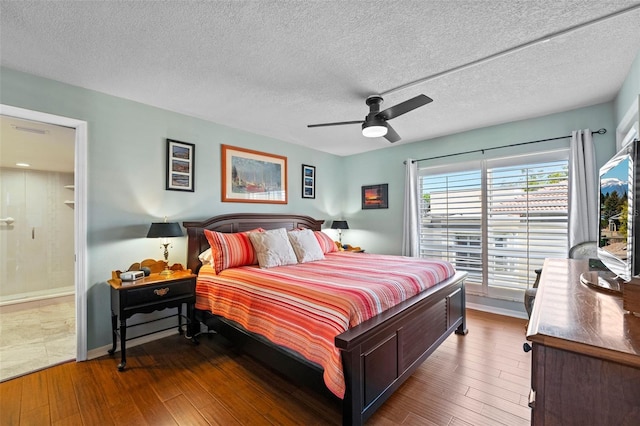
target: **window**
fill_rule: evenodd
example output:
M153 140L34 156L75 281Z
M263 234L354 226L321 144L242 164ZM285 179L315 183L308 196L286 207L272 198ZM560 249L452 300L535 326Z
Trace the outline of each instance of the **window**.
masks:
M547 153L480 161L445 167L425 168L420 171L419 186L422 190L420 240L421 256L441 258L452 262L456 268L469 272L468 288L477 293L494 297L520 300L523 292L535 279L535 269L542 267L545 257L567 257L568 201L568 150Z
M482 209L481 170L477 169L424 176L422 170L418 185L422 193L421 204L420 250L421 257L430 257L439 258L449 261L458 269L469 272L468 282L482 283Z

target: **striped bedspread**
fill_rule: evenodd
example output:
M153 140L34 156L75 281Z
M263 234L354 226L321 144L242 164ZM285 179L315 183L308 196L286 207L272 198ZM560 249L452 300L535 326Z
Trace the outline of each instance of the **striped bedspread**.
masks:
M261 270L257 265L226 269L217 276L210 265L203 266L199 273L196 291L196 308L208 311L239 323L248 330L266 337L272 342L295 351L324 369L323 377L328 389L340 398L344 397L345 385L340 354L334 343L334 338L351 327L355 326L453 275L455 271L451 264L443 261L395 256L341 252L325 254L325 260Z

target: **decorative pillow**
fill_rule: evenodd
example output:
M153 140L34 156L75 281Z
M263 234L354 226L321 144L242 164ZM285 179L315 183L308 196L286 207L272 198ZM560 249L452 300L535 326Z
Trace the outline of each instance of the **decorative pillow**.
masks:
M198 258L202 264L204 264L208 263L212 264L213 258L212 253L212 249L210 248L202 252L198 257Z
M324 254L338 251L338 248L330 236L321 231L314 231L314 234Z
M302 230L294 230L288 232L288 237L299 263L302 263L324 259L324 253L312 231L308 229Z
M223 270L233 267L257 264L257 259L256 254L247 234L258 233L250 231L239 233L222 233L208 230L204 230L205 235L211 247L212 253L212 258L211 263L217 274Z
M258 262L261 268L268 268L278 266L296 264L297 259L287 235L287 231L283 228L257 233L250 233L249 238L254 247Z

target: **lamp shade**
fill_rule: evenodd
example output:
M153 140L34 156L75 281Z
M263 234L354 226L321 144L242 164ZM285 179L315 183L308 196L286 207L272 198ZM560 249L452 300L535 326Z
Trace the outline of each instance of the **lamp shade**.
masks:
M180 237L184 235L179 223L175 222L163 222L159 223L152 223L147 235L147 238L161 238L176 237Z
M331 229L349 229L349 227L347 221L343 220L335 220L332 222Z

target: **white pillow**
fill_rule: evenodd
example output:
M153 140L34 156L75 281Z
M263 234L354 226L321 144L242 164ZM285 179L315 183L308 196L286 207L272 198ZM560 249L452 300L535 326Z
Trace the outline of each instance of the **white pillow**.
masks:
M302 230L297 230L289 231L288 234L289 239L299 263L303 263L312 261L323 260L325 257L322 249L314 233L309 229L304 229Z
M248 234L257 256L259 264L261 268L268 268L278 266L296 264L297 259L289 241L286 230L283 228L261 232L254 232Z
M212 256L212 252L211 247L200 254L198 257L202 264L208 264L206 263L212 264L213 257Z

